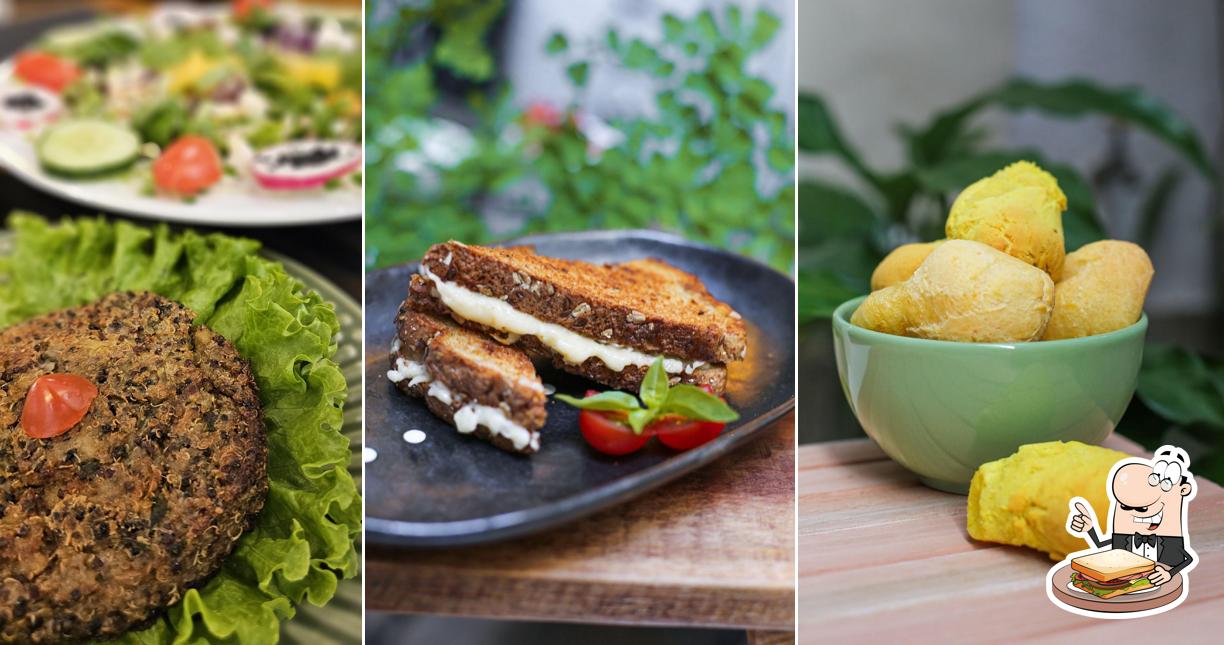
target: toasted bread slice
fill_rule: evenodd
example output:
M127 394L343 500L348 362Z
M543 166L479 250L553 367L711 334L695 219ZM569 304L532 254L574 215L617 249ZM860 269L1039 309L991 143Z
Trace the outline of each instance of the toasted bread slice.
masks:
M637 391L648 367L629 365L618 371L612 370L597 358L590 358L577 365L568 363L560 353L549 348L532 336L523 336L508 344L533 358L549 362L555 367L616 389ZM690 371L672 375L672 383L681 382L707 386L715 393L721 395L725 390L727 378L726 365L719 363L697 365ZM409 308L449 319L453 314L436 296L432 295L428 280L418 275L413 275L407 301ZM496 330L472 321L462 320L463 327L496 338L510 340Z
M696 277L658 260L646 259L611 266L542 257L525 247L503 249L469 246L454 241L433 246L422 261L422 270L410 287L409 303L418 310L449 314L463 324L489 332L509 343L517 343L536 356L547 358L565 369L616 388L635 388L655 355L666 357L674 380L712 385L719 392L725 385L725 362L742 359L747 351L747 328L739 315L727 305L714 299ZM629 350L635 357L626 362L599 356L577 359L541 334L508 335L504 316L491 315L482 320L456 309L456 300L446 297L448 289L504 306L564 335L618 352Z
M661 355L708 362L725 362L743 359L747 335L743 319L727 305L714 299L696 277L654 258L620 264L606 265L542 257L525 247L501 248L471 246L453 241L431 247L422 262L435 276L481 294L504 299L518 310L596 340Z
M403 303L396 318L397 341L391 354L388 376L401 391L424 400L431 411L463 432L470 432L505 450L526 454L535 453L539 447L539 431L545 423L547 398L542 384L529 358L519 351L499 344L477 332L460 327L448 319L413 310Z
M1072 569L1101 582L1108 582L1119 578L1152 571L1156 565L1153 561L1124 549L1111 549L1111 550L1090 554L1072 559L1071 565Z
M591 357L577 365L567 362L560 353L548 347L533 336L510 338L490 327L456 317L450 309L433 293L428 280L419 275L414 275L411 279L407 301L409 308L449 319L456 318L464 327L498 339L536 359L549 362L555 367L613 388L634 391L638 389L649 367L629 365L618 371L610 369L599 358ZM681 382L708 387L717 395L725 392L727 373L725 363L709 363L694 366L689 370L670 376L673 384Z

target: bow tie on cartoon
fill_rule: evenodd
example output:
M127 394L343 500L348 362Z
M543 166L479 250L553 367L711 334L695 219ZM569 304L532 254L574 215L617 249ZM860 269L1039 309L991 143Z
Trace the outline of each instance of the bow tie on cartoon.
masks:
M1142 535L1134 535L1133 538L1135 546L1138 546L1146 544L1152 546L1157 546L1158 544L1159 536L1153 535L1144 536Z

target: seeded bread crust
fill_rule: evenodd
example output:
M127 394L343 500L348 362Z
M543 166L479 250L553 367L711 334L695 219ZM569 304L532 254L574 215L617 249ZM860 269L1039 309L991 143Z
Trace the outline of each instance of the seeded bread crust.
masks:
M568 364L561 355L546 346L533 336L524 336L509 345L536 359L547 361L556 368L584 377L612 388L637 392L648 368L631 365L619 372L613 371L597 358L589 358L580 365ZM408 299L404 302L407 307L441 317L455 320L467 328L487 335L502 336L497 331L471 321L459 319L432 293L432 282L419 275L414 275L411 280ZM725 391L727 376L726 366L721 363L708 363L697 368L690 374L676 374L671 377L672 385L679 382L708 386L716 394L722 395Z
M472 246L453 241L432 246L421 263L441 279L483 294L501 298L519 310L601 342L609 342L648 353L718 363L743 359L747 348L747 329L741 317L729 306L715 299L696 277L654 258L618 264L603 265L538 256L528 247L497 248Z
M461 327L446 319L410 309L406 300L399 308L396 324L400 348L389 356L392 370L398 357L424 364L431 376L451 389L455 400L449 405L427 395L429 382L410 386L406 380L396 384L397 388L409 395L423 399L432 413L453 425L453 414L469 402L501 408L508 417L535 435L545 423L547 398L542 384L529 359L519 351L502 345L473 331ZM519 450L508 438L492 434L485 426L478 426L472 434L508 451L527 455L536 451L530 444Z

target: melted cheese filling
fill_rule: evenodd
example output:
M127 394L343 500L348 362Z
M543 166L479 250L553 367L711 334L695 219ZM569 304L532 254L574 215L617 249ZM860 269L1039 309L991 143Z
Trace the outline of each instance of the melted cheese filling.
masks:
M470 434L479 426L485 426L493 435L506 437L518 451L530 445L533 450L539 449L539 433L531 431L507 417L500 408L473 403L468 403L453 412L453 421L456 428L461 434ZM423 364L397 357L395 368L387 372L387 379L396 384L410 378L409 385L413 386L423 383L430 383L426 394L449 406L453 405L455 398L452 392L445 384L434 380Z
M657 357L613 344L603 343L574 332L560 325L544 321L517 310L506 301L472 291L456 284L443 281L422 264L420 273L433 282L441 300L452 312L463 318L497 330L516 340L515 336L533 336L546 346L561 355L568 364L579 365L594 356L612 371L621 372L629 365L649 367ZM663 366L666 372L673 374L689 374L705 363L699 360L687 363L678 359L664 357Z

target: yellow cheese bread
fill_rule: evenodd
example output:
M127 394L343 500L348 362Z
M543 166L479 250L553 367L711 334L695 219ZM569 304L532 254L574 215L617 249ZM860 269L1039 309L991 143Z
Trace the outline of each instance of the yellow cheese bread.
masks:
M984 243L1045 271L1055 280L1060 278L1065 256L1062 216L1068 202L1054 177L1031 162L1021 161L1010 165L991 176L977 181L963 190L954 202L946 222L945 232L949 239L966 239Z
M1102 240L1084 246L1066 256L1062 278L1056 285L1054 310L1043 338L1049 340L1089 336L1117 330L1135 323L1141 315L1147 292L1154 274L1154 268L1146 252L1139 246L1129 242L1113 240Z
M878 264L871 277L870 284L872 291L878 290L908 280L927 257L944 240L939 240L934 242L905 244L893 250Z
M1050 317L1054 302L1054 283L1046 273L984 244L963 240L948 240L937 245L909 279L873 292L852 315L851 322L855 325L883 333L931 339L968 342L1000 342L1033 341L1041 338Z
M1053 560L1061 560L1069 553L1087 548L1088 544L1082 539L1067 533L1066 528L1070 499L1079 495L1090 503L1099 522L1107 524L1110 512L1107 488L1108 474L1114 464L1128 455L1118 451L1076 442L1055 441L1021 446L1016 454L984 464L977 471L972 479L968 500L967 528L970 536L978 540L1028 547L1048 553Z

